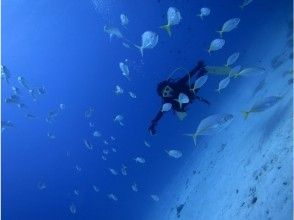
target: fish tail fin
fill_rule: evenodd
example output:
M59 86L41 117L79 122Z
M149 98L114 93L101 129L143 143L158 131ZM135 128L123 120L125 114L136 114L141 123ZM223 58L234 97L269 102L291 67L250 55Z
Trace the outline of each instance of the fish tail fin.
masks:
M217 33L219 33L221 38L223 38L223 31L217 31Z
M219 88L214 91L218 92L220 95L220 91L221 91Z
M171 27L168 23L167 25L164 25L159 28L161 28L165 30L171 38Z
M139 45L133 45L138 49L139 49L140 52L142 57L143 57L143 47L137 46Z
M190 133L186 134L183 135L187 136L192 137L194 145L196 146L194 147L198 146L196 144L197 133L188 134Z
M242 112L244 119L245 121L248 117L250 113L249 111L244 111Z
M211 52L210 47L207 51L210 56L211 54Z
M122 126L123 126L125 125L121 122L118 123Z

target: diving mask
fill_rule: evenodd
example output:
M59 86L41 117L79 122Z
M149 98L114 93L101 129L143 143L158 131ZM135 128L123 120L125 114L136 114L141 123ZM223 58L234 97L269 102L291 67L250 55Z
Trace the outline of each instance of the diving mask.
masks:
M162 91L162 96L165 97L172 97L172 95L173 89L169 86L167 84L167 87L166 85Z

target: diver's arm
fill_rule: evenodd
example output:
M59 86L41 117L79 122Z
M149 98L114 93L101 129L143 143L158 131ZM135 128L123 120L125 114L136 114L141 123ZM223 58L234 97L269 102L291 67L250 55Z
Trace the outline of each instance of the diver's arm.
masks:
M151 135L154 135L156 133L156 129L155 128L158 122L161 118L163 116L163 112L161 111L159 111L155 117L151 122L151 124L149 128L148 129Z
M197 78L201 77L202 76L207 72L205 68L205 65L203 61L199 61L197 64L190 72L180 79L179 79L177 83L182 84L187 83L193 76L197 74Z

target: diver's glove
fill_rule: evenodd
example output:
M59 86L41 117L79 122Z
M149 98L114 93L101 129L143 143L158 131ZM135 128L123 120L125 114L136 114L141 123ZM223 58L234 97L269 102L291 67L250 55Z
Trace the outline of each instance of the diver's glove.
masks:
M197 71L198 70L203 69L205 68L205 64L204 61L200 60L200 62L199 60L196 66Z
M204 75L206 72L207 74L207 70L206 70L204 61L198 61L197 65L196 65L192 71L192 72L197 73L197 76L200 77Z
M156 134L155 125L153 122L150 127L149 126L148 130L150 134L151 135L155 135Z

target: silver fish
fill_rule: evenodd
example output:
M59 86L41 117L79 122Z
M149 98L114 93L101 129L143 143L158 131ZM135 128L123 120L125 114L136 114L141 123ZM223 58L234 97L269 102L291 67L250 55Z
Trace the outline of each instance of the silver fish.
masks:
M247 119L250 113L255 113L262 112L272 107L278 103L282 98L282 96L269 96L258 102L253 105L250 109L251 110L245 111L243 113L244 119Z
M8 84L9 82L9 78L10 80L11 76L10 72L6 66L2 65L1 66L1 78L4 79Z
M165 151L169 156L174 158L177 159L181 157L182 157L182 152L181 151L172 149L173 150L165 150Z
M10 128L15 127L13 123L10 121L1 121L1 132L2 132L8 128Z
M193 138L194 144L196 147L196 138L201 135L212 135L217 133L221 131L225 128L231 123L233 119L233 115L229 114L214 114L216 115L212 115L202 120L199 124L195 133L189 134L184 134Z
M159 38L157 34L153 32L149 31L146 31L142 34L141 39L141 46L135 45L135 47L139 49L142 56L143 58L143 53L144 49L150 49L154 48L157 44L158 42L158 38Z
M223 37L223 33L232 31L233 29L237 28L238 25L240 21L240 18L234 18L227 20L223 25L221 30L220 31L216 31L220 34L221 39Z

